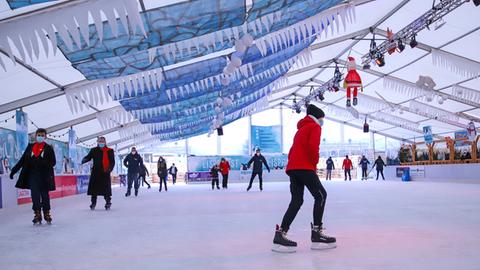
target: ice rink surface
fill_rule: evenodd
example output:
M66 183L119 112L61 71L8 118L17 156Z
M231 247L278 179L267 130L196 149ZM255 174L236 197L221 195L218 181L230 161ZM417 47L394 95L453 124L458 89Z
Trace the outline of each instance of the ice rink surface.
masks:
M402 182L387 181L351 182L323 182L329 194L324 219L327 234L337 237L338 248L325 251L313 251L309 249L309 225L312 213L312 197L306 192L304 205L293 224L289 238L298 242L298 252L293 254L278 254L270 251L275 224L280 222L289 201L289 183L264 183L264 192L258 192L258 184L247 194L245 184L231 184L229 190L211 191L209 185L179 185L171 187L167 193L159 193L156 186L149 190L142 188L139 197L124 198L124 188L114 188L112 211L106 212L103 208L103 198L99 198L98 211L89 211L89 197L81 195L52 201L54 225L35 227L31 225L32 213L30 204L0 211L0 270L33 269L61 269L138 270L143 269L188 270L237 269L241 270L278 269L363 269L374 270L397 269L401 270L420 269L480 269L480 185L471 184Z

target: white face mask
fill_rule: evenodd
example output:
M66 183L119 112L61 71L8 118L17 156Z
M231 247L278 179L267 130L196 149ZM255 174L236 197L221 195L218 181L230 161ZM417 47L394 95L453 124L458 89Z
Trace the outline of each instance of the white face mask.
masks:
M324 120L322 119L318 119L318 122L320 126L323 126L324 122Z

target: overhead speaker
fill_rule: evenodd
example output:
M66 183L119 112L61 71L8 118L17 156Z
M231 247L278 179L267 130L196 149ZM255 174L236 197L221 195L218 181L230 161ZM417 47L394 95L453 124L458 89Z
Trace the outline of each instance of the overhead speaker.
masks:
M224 135L223 130L223 129L224 128L220 127L218 128L217 129L217 135L219 136L223 136Z
M369 131L369 124L365 122L363 126L363 131L364 133L368 133Z

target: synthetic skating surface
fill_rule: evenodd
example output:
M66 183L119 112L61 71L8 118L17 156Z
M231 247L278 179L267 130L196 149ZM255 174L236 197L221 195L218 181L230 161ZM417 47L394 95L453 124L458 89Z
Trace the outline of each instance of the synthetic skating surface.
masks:
M270 251L276 223L280 222L289 201L289 183L266 183L263 192L258 191L257 185L247 194L245 184L232 184L229 190L210 190L210 185L179 185L171 187L167 193L159 193L156 186L149 190L142 188L139 197L124 198L124 188L115 188L112 210L108 212L103 209L103 198L99 198L96 212L89 209L89 198L85 195L53 200L54 225L31 226L32 212L29 205L0 210L0 270L30 269L41 270L46 269L97 269L101 270L162 269L168 270L223 269L253 270L260 269L362 269L375 270L396 269L400 270L413 269L480 269L480 185L444 183L407 183L386 181L324 182L328 195L325 217L326 234L337 237L338 248L325 251L311 251L309 241L312 201L310 194L306 190L304 204L292 227L289 237L299 243L297 254L280 254Z

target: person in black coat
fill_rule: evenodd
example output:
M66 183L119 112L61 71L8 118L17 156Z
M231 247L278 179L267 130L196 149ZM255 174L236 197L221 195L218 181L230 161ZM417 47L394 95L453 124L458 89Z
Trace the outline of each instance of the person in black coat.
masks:
M379 174L379 173L381 174L384 181L385 181L385 178L383 173L383 169L386 165L381 157L382 156L378 156L378 157L373 166L376 166L377 176L376 175L376 180L378 180Z
M168 170L169 174L173 175L172 176L172 183L175 184L176 182L178 170L174 163L173 163L171 167Z
M168 191L167 184L168 173L166 161L162 156L160 156L157 163L157 173L159 177L160 182L159 191L160 193L162 190L162 184L166 185L165 186L165 191Z
M250 160L247 165L249 168L253 162L253 168L251 177L247 190L248 191L252 188L252 184L254 179L257 174L259 178L259 186L260 190L263 190L263 175L262 177L263 171L263 164L265 165L269 173L270 169L263 155L261 155L260 149L257 149L255 154Z
M86 163L93 160L87 194L91 196L91 202L90 209L94 211L97 201L97 196L104 196L105 202L105 209L109 210L111 206L111 197L112 195L110 174L115 165L114 150L106 146L106 141L105 137L99 137L97 140L98 146L91 149L89 153L82 160L82 164Z
M142 165L143 165L143 160L141 156L137 152L135 147L132 147L131 152L131 153L126 156L123 162L125 167L127 167L127 176L128 184L127 193L124 195L127 197L131 195L132 184L134 183L135 195L136 197L138 194L138 190L140 186L139 177L140 170Z
M218 164L216 164L211 168L210 172L212 179L212 189L213 191L216 184L217 189L220 189L219 184L219 174L220 168L219 170Z
M53 149L49 144L45 143L47 133L45 129L38 129L35 134L35 142L28 145L22 156L16 165L11 169L10 178L13 179L15 174L21 169L21 171L17 182L16 187L20 189L30 189L33 206L34 218L32 221L35 224L41 224L42 218L41 212L43 208L44 219L50 224L52 220L50 212L51 208L50 203L49 191L54 191L55 189L54 169L56 162L55 154Z
M362 154L362 159L360 161L359 165L361 165L362 173L362 179L360 180L367 180L368 174L367 172L368 168L368 164L370 164L370 163L367 158L363 155Z
M335 167L334 162L330 156L326 161L326 180L331 180L332 170L336 168Z
M139 177L142 185L142 187L144 182L148 187L149 190L151 188L150 184L146 181L146 176L148 175L149 177L149 172L145 165L146 164L142 164L141 168L140 169Z

